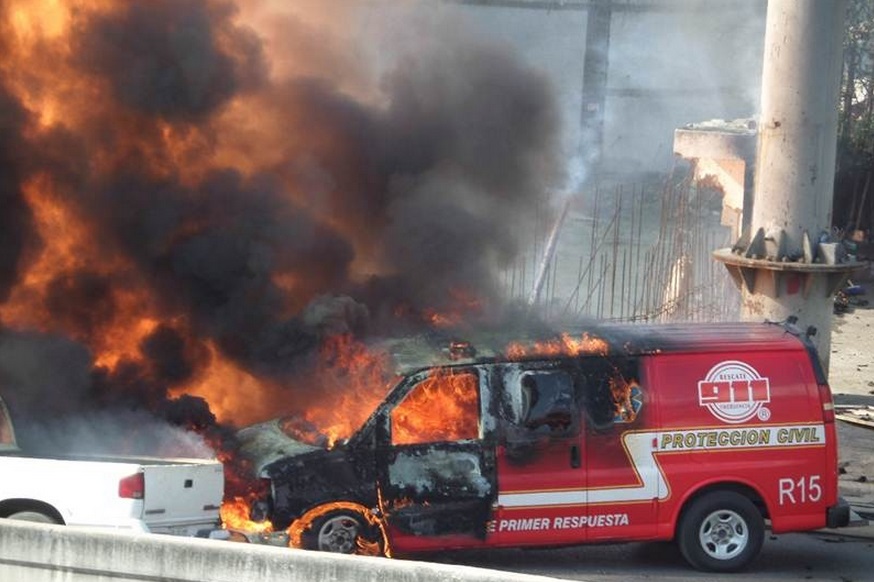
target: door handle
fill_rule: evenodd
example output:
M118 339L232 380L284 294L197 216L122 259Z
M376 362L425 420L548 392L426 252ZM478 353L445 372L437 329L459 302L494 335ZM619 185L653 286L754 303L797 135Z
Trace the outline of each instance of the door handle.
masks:
M579 468L581 465L581 454L579 445L573 444L570 449L570 464L572 468Z

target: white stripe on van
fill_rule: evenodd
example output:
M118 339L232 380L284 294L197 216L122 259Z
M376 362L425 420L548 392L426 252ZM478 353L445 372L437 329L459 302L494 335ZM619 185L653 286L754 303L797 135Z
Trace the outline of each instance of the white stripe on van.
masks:
M623 444L640 484L613 488L587 488L560 490L526 491L503 493L498 495L498 505L509 508L557 506L623 502L634 502L667 499L669 492L667 480L656 459L656 453L686 452L698 452L710 450L778 448L784 447L825 446L825 425L810 425L766 426L742 428L718 428L634 433L630 432L623 435Z

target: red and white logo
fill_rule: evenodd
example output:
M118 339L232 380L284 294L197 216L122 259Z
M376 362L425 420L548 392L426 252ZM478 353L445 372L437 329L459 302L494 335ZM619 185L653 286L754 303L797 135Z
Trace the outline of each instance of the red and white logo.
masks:
M770 402L769 380L760 376L758 372L748 364L738 361L725 361L714 366L708 373L704 380L698 382L699 404L706 407L714 416L727 423L735 424L744 422L756 416L762 421L770 419L770 410L763 405Z

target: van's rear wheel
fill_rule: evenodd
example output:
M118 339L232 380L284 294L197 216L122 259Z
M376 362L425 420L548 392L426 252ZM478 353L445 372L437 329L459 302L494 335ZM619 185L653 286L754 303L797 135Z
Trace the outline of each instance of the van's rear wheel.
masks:
M740 570L750 564L760 551L764 538L764 521L758 509L747 497L733 491L717 491L705 495L693 501L683 514L678 527L677 541L684 558L695 568L706 571L719 572L730 572Z

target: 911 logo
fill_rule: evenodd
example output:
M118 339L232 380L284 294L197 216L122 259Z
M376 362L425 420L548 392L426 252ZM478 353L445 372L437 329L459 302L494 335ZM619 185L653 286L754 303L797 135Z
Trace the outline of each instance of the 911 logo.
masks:
M704 380L698 382L699 404L707 408L714 416L727 423L737 424L748 420L757 415L759 419L764 421L770 419L770 410L763 405L770 402L770 393L769 380L760 376L754 368L740 361L726 361L718 364L710 370Z

